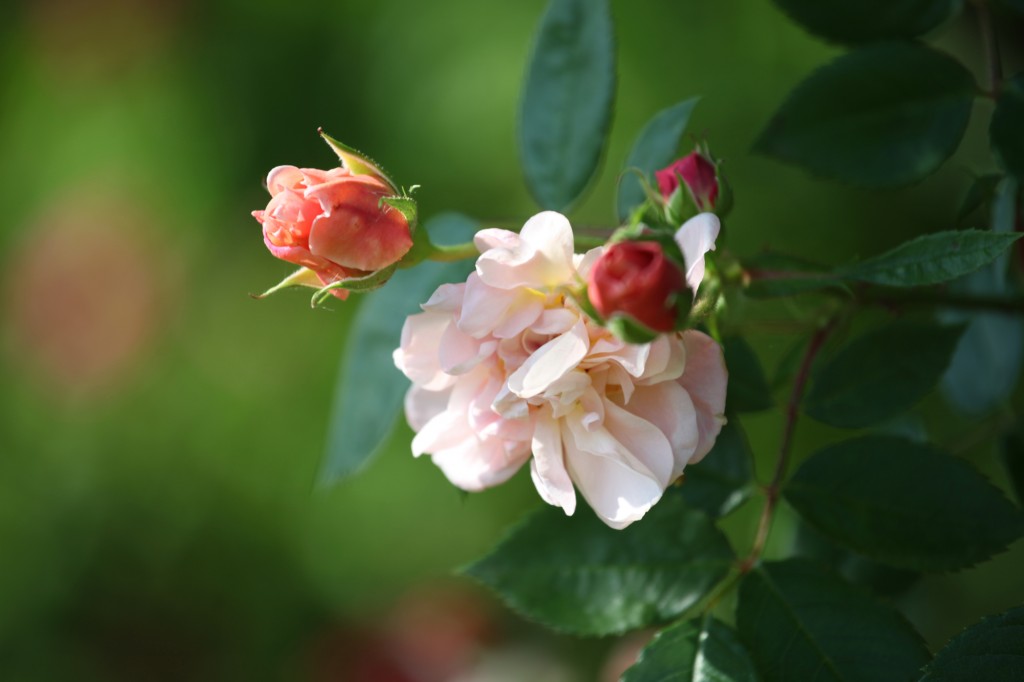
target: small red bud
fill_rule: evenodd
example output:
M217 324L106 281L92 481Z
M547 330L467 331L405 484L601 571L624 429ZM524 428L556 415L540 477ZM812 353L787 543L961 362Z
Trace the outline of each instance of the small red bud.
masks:
M663 197L668 200L679 185L681 177L695 200L698 209L702 211L711 211L715 206L719 191L716 167L712 162L698 152L694 152L674 162L669 166L655 172L656 179Z
M679 303L689 305L690 296L681 292L688 291L683 272L676 264L667 258L660 244L649 241L628 241L609 245L588 273L588 296L595 309L606 319L617 313L626 314L653 331L668 332L675 329Z

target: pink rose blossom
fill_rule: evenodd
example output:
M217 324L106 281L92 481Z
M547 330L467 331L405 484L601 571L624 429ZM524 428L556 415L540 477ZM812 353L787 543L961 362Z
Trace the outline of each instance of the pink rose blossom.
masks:
M723 424L727 374L719 344L697 330L663 335L644 345L626 344L589 319L567 294L567 287L579 287L603 249L574 256L572 230L565 216L546 211L531 218L519 234L499 229L482 230L475 239L481 255L467 282L440 286L418 313L407 318L394 362L413 383L405 399L406 416L416 435L411 446L415 456L429 453L450 481L464 490L476 491L504 482L529 460L532 479L542 499L572 515L578 491L607 525L620 529L641 518L686 466L709 452Z
M378 177L371 175L354 175L344 167L326 171L279 165L268 174L267 187L272 198L265 210L253 212L253 216L262 224L265 244L275 257L312 270L324 285L352 277L360 277L389 266L401 259L413 244L409 225L402 212L379 204L381 198L393 195L395 191ZM335 289L332 293L343 300L349 294L345 289Z

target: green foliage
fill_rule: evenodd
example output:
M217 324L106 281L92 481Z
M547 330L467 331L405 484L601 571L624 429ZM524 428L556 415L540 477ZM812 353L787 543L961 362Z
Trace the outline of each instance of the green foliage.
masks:
M700 98L692 97L661 111L650 120L639 134L633 145L625 164L626 173L620 178L617 196L617 214L620 222L626 221L634 207L642 203L645 197L640 181L630 170L637 169L647 177L651 177L654 171L663 168L674 160L682 135L685 130L694 109Z
M1024 680L1024 607L1018 607L1000 614L986 617L966 629L947 644L927 667L919 682L973 682L981 680L1000 681Z
M756 412L771 408L774 403L769 385L757 356L751 347L742 337L734 336L723 340L725 362L729 372L726 406L730 412Z
M897 612L808 560L794 559L763 564L746 576L740 587L737 621L740 637L750 650L764 682L790 682L794 680L814 680L818 682L903 682L914 678L930 657L919 636Z
M785 486L785 498L813 527L838 544L892 566L929 572L961 569L981 561L1001 551L1024 532L1024 518L1019 510L969 464L923 444L888 436L868 436L827 447L807 460Z
M662 622L678 616L697 603L726 574L734 556L727 540L703 513L687 508L679 496L667 495L641 520L622 530L610 529L587 509L579 509L574 517L566 517L560 508L546 507L529 516L488 556L467 567L464 572L495 590L515 611L555 629L581 635L606 635Z
M1024 73L1017 75L1005 83L997 101L996 108L993 114L990 127L990 137L994 155L1003 167L1020 181L1024 181L1024 134L1021 133L1024 120Z
M963 326L947 326L922 322L898 321L865 334L840 351L832 360L819 370L812 386L804 401L804 410L812 417L830 425L849 428L865 427L895 416L910 408L931 391L945 371L963 330Z
M975 230L958 230L920 236L885 253L844 269L841 273L847 278L887 286L904 287L936 284L953 280L975 271L999 257L1023 235Z
M795 546L796 554L814 559L819 563L830 567L845 580L862 587L881 597L895 596L903 593L921 579L921 572L895 568L877 562L839 546L826 538L805 522L798 524Z
M744 260L744 266L751 279L744 290L746 294L754 298L768 298L792 296L804 293L829 289L848 291L847 287L836 274L830 272L824 267L789 255L772 252L765 252Z
M420 302L426 300L436 287L465 275L468 267L466 263L422 263L418 267L398 271L387 286L365 295L350 329L343 352L330 418L325 456L320 477L328 482L354 474L363 467L390 431L401 406L408 381L393 365L392 350L398 346L405 317L417 311ZM432 218L424 227L428 233L445 241L456 241L471 237L477 226L475 222L459 214L447 213ZM374 400L364 399L369 385L374 388Z
M867 187L896 186L920 180L938 168L955 150L967 126L975 90L973 77L961 64L948 56L916 43L883 43L862 48L841 57L811 75L792 92L755 144L756 151L801 166L814 173Z
M826 39L844 43L858 43L889 39L917 37L933 29L961 10L963 0L860 0L856 2L841 0L774 0L776 4L794 20L809 31Z
M957 215L957 223L962 222L973 213L989 203L995 195L996 188L1002 178L1000 174L986 174L975 177L968 189Z
M578 198L597 169L610 125L615 90L614 35L608 0L551 0L538 29L522 95L519 135L521 157L527 184L535 200L543 208L563 211Z
M697 463L687 466L684 472L685 478L679 491L689 506L703 511L713 518L724 516L744 502L752 492L753 467L750 447L745 434L736 417L731 417L720 433L712 449L704 459Z
M748 654L731 628L710 615L681 622L660 632L650 644L642 651L638 660L622 677L622 682L757 682L758 678Z
M1002 439L1000 452L1002 461L1005 468L1019 504L1024 504L1024 422L1020 422L1014 430L1006 434Z

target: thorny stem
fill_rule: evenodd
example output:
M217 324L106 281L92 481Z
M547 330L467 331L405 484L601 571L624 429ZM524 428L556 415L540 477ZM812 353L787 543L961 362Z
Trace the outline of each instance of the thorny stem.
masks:
M763 552L781 491L781 485L786 472L800 406L815 358L834 329L837 322L836 318L832 318L813 335L805 352L794 383L787 406L786 416L775 469L771 481L765 489L766 499L759 522L757 532L749 554L740 564L739 569L741 575L749 572L757 562Z
M1002 68L1000 51L997 37L992 19L991 11L987 0L974 0L979 21L979 26L983 44L985 49L991 94L993 98L998 97L1002 87Z

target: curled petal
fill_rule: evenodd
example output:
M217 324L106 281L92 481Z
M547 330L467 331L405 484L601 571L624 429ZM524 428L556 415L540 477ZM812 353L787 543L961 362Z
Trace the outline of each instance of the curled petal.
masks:
M531 445L533 454L531 465L531 478L542 499L549 504L560 507L570 516L575 512L576 497L574 488L565 465L561 430L558 420L554 419L548 411L544 410L538 415Z
M690 330L683 333L683 339L686 349L686 368L678 383L688 392L696 410L699 439L698 445L690 463L696 463L710 451L720 431L726 420L724 414L728 374L721 347L710 337L698 331Z
M556 212L548 211L536 215L528 220L518 236L518 243L508 237L488 234L477 243L500 243L504 245L490 248L481 255L476 264L476 270L483 282L496 288L507 289L519 287L555 287L570 281L574 273L573 262L573 235L571 227L566 217Z
M704 277L705 269L705 256L708 251L715 250L715 243L720 231L720 221L714 213L701 213L691 218L684 223L675 234L675 239L683 254L686 266L686 283L695 295Z
M677 478L696 451L699 441L699 434L697 413L690 396L677 382L667 381L651 386L638 386L626 408L628 411L653 424L667 437L671 448L673 461L671 479Z
M420 386L413 384L405 394L404 403L404 410L408 424L415 431L419 431L433 418L445 411L451 393L450 389L439 391L426 390Z
M541 394L553 383L579 364L586 354L589 346L589 342L585 326L581 318L570 331L553 339L541 347L528 358L525 363L508 378L509 389L519 397L528 398Z
M440 365L440 341L446 329L452 322L450 316L425 312L409 316L403 325L400 347L393 352L393 359L396 367L401 371L414 383L427 390L441 390L447 388L455 383L456 378L443 372Z
M503 483L516 473L529 457L530 453L529 443L504 442L497 438L481 440L474 437L469 438L455 446L433 454L433 461L453 484L466 491L479 491Z

